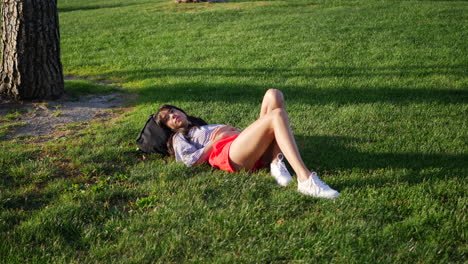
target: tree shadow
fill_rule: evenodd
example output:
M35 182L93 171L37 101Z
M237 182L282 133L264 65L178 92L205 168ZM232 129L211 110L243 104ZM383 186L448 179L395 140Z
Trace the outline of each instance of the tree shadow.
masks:
M31 211L40 209L49 204L52 199L55 195L46 194L39 192L29 192L28 194L24 194L20 195L19 194L11 196L7 199L0 201L0 208L7 209L20 209L26 211Z
M440 154L418 153L405 153L363 152L349 146L355 144L363 144L365 140L350 137L328 136L299 136L295 137L298 145L303 153L303 157L306 164L313 164L318 171L333 174L341 170L351 171L356 170L361 171L372 171L385 170L389 172L396 170L400 170L405 172L403 176L396 177L383 175L376 177L375 176L356 179L350 182L347 180L342 187L344 188L352 186L361 187L369 185L376 186L382 186L393 183L397 180L400 182L405 182L409 184L416 184L429 179L443 179L453 177L459 177L463 176L462 172L468 168L468 155L464 154Z
M1 210L9 210L22 211L30 215L39 210L41 210L50 204L56 198L56 194L48 194L41 192L35 191L31 191L31 192L19 194L10 195L6 197L0 197L0 206ZM0 226L0 232L5 228L11 230L22 223L24 219L21 215L14 214L14 216L5 218Z
M169 103L174 101L193 102L215 102L217 101L233 103L239 102L256 104L260 102L265 91L270 88L279 88L284 94L286 102L298 102L313 105L318 105L335 104L339 105L354 104L387 103L405 105L419 103L456 104L465 104L468 100L468 91L464 90L448 89L428 89L406 88L397 88L384 85L365 89L363 88L343 87L326 89L322 88L313 88L305 86L280 86L276 87L252 85L217 84L217 85L202 83L180 83L162 86L156 85L149 86L141 90L142 95L142 103L147 103L162 102Z
M280 88L285 95L286 100L294 100L305 103L314 104L364 104L381 102L399 104L424 103L444 103L449 104L466 103L468 99L468 90L440 88L395 87L387 82L377 85L372 84L367 87L355 87L351 85L333 88L314 88L310 86L294 86L279 84L275 87L268 85L251 85L227 83L223 84L211 84L207 82L180 82L175 84L165 85L147 85L140 89L144 104L156 101L170 102L174 100L181 101L217 101L240 102L259 102L267 88ZM156 78L177 77L181 79L201 77L206 78L232 77L236 78L273 76L283 78L300 77L315 80L322 78L387 77L415 76L420 77L436 74L450 75L462 78L468 77L468 65L457 65L455 66L437 66L399 68L395 67L367 68L332 67L305 69L281 69L259 68L252 69L214 68L151 69L128 71L118 71L91 77L109 79L123 78L124 82L148 80Z
M421 77L439 74L464 77L468 77L468 65L419 65L415 66L396 67L396 66L370 67L352 67L346 66L340 67L334 66L322 67L292 68L269 68L267 67L253 68L160 68L147 69L124 71L126 70L109 73L106 75L113 76L129 76L128 81L152 78L167 77L192 77L196 76L213 77L260 77L268 75L284 78L301 77L317 79L335 77L371 77L375 76L386 77L390 77L394 76L399 77Z

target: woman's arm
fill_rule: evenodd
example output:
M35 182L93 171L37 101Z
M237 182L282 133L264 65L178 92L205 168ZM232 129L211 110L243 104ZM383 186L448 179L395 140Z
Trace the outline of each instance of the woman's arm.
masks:
M180 134L176 134L173 138L173 142L174 154L177 162L183 162L186 166L190 167L198 163L198 162L205 151L205 148L194 144L190 141Z
M214 141L210 141L203 149L202 154L201 153L200 158L192 165L197 165L202 164L206 162L207 162L212 150L212 148L215 142Z

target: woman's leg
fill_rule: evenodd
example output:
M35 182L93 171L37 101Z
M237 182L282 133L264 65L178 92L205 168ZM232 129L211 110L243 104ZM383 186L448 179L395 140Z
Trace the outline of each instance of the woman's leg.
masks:
M291 131L288 117L284 108L284 103L281 92L277 90L271 89L265 94L261 109L260 118L253 123L242 132L232 143L229 152L230 161L236 170L243 168L250 170L260 158L276 153L275 155L281 150L288 161L293 168L297 175L298 181L298 191L311 196L331 199L339 197L340 194L321 181L316 174L309 171L302 160L298 150L297 145ZM278 183L285 186L290 181L284 176Z
M311 172L307 168L301 158L294 138L292 133L287 115L283 108L277 108L272 110L246 128L233 142L230 148L229 156L233 165L236 169L244 168L250 170L254 165L264 154L271 144L275 140L291 166L296 173L299 180L303 181L307 180Z
M281 91L277 89L270 89L266 91L266 92L263 98L259 118L263 117L275 109L285 109L284 97ZM273 140L261 158L262 161L267 164L272 162L273 160L277 159L277 156L281 151L276 141L277 140Z
M270 89L268 90L267 90L263 98L259 118L261 118L272 111L273 110L278 108L285 109L284 102L284 97L281 91L276 89Z

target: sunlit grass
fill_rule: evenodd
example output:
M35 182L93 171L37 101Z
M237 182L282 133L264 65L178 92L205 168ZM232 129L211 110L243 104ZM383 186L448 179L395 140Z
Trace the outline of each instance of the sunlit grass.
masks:
M138 101L130 101L134 109L113 120L68 125L61 129L77 131L59 139L40 143L29 137L0 142L0 233L4 239L0 245L1 260L6 263L69 262L149 263L154 262L225 262L419 263L466 263L467 151L468 78L467 35L468 3L461 1L235 1L219 4L176 4L171 1L59 0L62 60L65 75L85 78L66 80L68 94L108 93L116 90L139 94ZM174 104L211 123L222 123L244 128L258 117L262 95L269 87L283 90L294 133L305 162L329 184L341 192L341 198L332 201L316 199L298 194L296 182L285 188L280 187L267 172L230 174L204 166L190 168L155 154L142 157L134 142L148 116L164 103ZM6 138L7 128L22 114L13 112L1 119L0 137ZM111 82L111 88L101 81Z

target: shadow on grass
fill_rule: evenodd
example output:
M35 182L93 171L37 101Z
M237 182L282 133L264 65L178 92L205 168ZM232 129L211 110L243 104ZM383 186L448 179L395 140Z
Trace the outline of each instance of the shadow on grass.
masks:
M318 162L321 168L328 170L345 169L359 168L360 169L381 169L379 168L410 169L441 168L464 169L468 168L468 155L444 154L401 153L371 153L361 152L353 148L346 146L353 143L362 144L362 140L349 137L325 136L295 136L299 146L306 145L307 150L321 150L319 151L314 151L314 162Z
M384 102L396 104L425 103L466 103L468 99L468 91L459 89L447 89L430 87L426 88L398 87L383 83L379 85L371 84L366 87L353 87L352 85L333 88L316 88L309 86L290 86L278 83L277 87L226 83L213 85L206 82L181 82L176 84L164 85L148 85L140 89L144 103L181 101L194 102L214 101L243 102L250 102L255 103L260 102L265 91L269 88L277 88L282 90L287 102L291 100L312 104L358 104ZM123 71L113 72L95 77L107 79L122 78L128 82L148 80L156 78L171 77L189 78L202 76L207 78L230 77L251 77L272 76L284 78L301 77L316 79L333 77L340 78L389 76L394 77L423 76L435 74L452 75L463 77L468 77L465 64L456 66L436 67L409 67L402 69L395 67L367 68L353 68L343 67L312 69L269 69L265 68L249 69L162 69L131 71Z
M260 103L266 90L270 88L279 88L284 94L286 102L297 102L315 105L336 104L340 105L353 104L383 103L400 104L428 103L449 104L465 104L468 100L468 91L464 90L448 89L431 89L399 88L387 86L374 87L365 89L359 88L346 87L325 89L302 86L289 87L285 86L272 87L268 86L242 85L225 84L221 85L214 85L198 83L182 83L170 85L145 87L142 91L142 103L163 102L169 103L174 101L199 102L217 102L217 101L234 103L238 102L253 103Z
M390 173L394 170L405 170L404 176L400 176L397 180L400 182L406 182L410 184L416 184L428 180L442 179L463 176L462 171L466 171L468 167L468 155L464 154L436 154L414 153L391 153L361 152L347 145L354 142L359 144L360 140L348 137L320 136L295 136L299 146L306 145L306 149L302 148L305 164L314 164L314 169L323 172L333 172L340 170L376 171L385 170ZM377 186L382 186L396 181L395 177L393 176L371 177L367 177L354 182L355 183L346 181L344 188L355 185L359 187L368 185ZM313 150L320 150L314 151L313 154L306 153Z
M31 212L42 209L52 202L56 196L54 194L50 194L38 192L28 192L30 193L12 195L5 199L0 199L0 208L3 210L10 210L8 209L19 210L29 212ZM21 222L17 220L15 220L10 223L5 222L10 228L20 223Z
M18 209L19 208L26 211L39 209L43 207L49 203L52 197L51 195L44 194L39 192L35 192L33 193L29 193L26 195L19 195L13 196L13 197L3 201L2 202L1 204L2 208L14 208Z
M411 76L422 77L437 74L450 75L464 77L468 77L468 65L429 65L427 66L410 66L398 67L394 66L378 67L328 67L294 68L273 68L269 67L261 68L158 68L139 70L113 72L109 74L114 77L123 76L134 76L127 79L131 81L151 78L168 77L193 77L197 76L218 77L259 77L268 75L285 78L299 77L314 78L345 77L360 77L389 76L406 77Z

